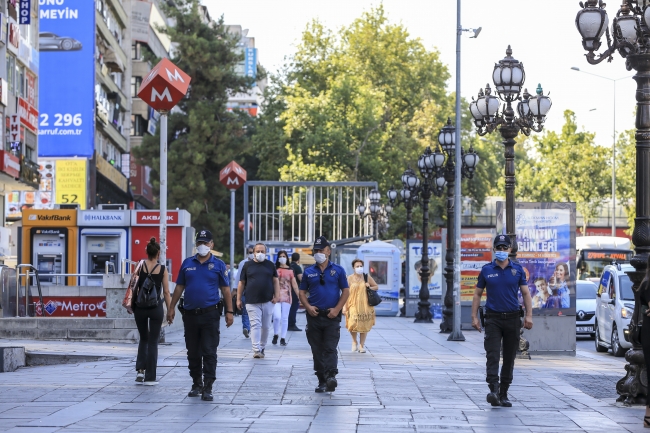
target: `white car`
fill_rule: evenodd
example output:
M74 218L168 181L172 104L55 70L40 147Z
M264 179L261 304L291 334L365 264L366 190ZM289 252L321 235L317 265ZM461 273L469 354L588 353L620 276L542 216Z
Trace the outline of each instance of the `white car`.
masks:
M591 281L579 280L576 283L576 335L589 335L593 338L595 335L595 331L594 327L597 302L597 296L598 286Z
M624 336L628 331L628 326L634 311L634 293L632 289L632 283L626 272L635 270L630 264L613 264L605 267L599 283L596 311L595 336L595 344L597 352L605 352L611 349L614 356L622 357L632 345Z

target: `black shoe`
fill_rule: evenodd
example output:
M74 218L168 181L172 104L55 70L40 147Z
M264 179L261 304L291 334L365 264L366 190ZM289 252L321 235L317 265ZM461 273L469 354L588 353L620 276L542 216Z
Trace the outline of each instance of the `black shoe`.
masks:
M278 341L278 337L279 337L278 335L274 335L272 340L272 344L276 345Z
M211 387L209 388L204 388L202 392L201 400L206 401L213 401L213 396Z
M197 397L202 393L203 387L202 385L193 384L191 391L188 393L188 397Z
M294 325L295 326L290 326L288 329L288 331L302 331L302 329L301 329Z
M287 343L285 339L283 337L280 341L280 345L283 346L287 346Z
M324 393L326 390L327 384L323 382L319 382L318 386L315 388L315 392L318 393Z
M507 396L507 393L501 393L499 397L500 397L500 405L504 407L512 407L512 403L509 400Z
M249 338L249 330L245 328L244 327L243 331L242 331L245 338Z
M327 378L326 383L326 391L328 392L334 392L337 386L337 381L335 376L331 376Z
M486 399L486 401L495 407L501 405L499 394L499 385L497 384L490 384L489 387L491 392L487 394Z

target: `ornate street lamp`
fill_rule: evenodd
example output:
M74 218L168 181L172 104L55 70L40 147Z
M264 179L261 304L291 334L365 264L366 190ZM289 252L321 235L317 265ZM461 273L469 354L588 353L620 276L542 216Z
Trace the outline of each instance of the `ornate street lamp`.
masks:
M406 238L407 240L411 238L413 234L412 213L413 208L419 205L419 198L417 194L417 187L419 189L420 181L410 167L402 174L402 180L403 188L398 191L393 186L386 192L389 203L386 207L387 211L390 207L390 212L392 212L393 208L401 203L403 203L407 212L406 215ZM408 186L408 179L414 179L416 183L415 193L412 193Z
M445 277L447 289L444 300L443 319L440 325L440 333L452 333L453 329L454 271L456 236L460 236L460 233L455 233L454 224L455 200L455 182L456 176L455 155L456 151L455 140L455 127L448 118L447 124L440 130L438 141L446 156L446 164L438 170L438 176L445 179L447 187L447 237ZM469 152L465 152L461 149L463 165L461 169L462 177L471 179L480 158L470 146ZM465 340L459 328L455 340ZM442 194L441 189L438 195Z
M493 72L493 80L498 96L492 95L492 90L489 85L479 91L478 98L470 103L470 111L473 117L478 134L482 136L497 129L501 134L505 148L506 231L513 243L511 257L516 259L517 247L515 225L515 179L514 146L517 142L513 139L521 132L528 136L532 131L541 132L547 114L551 107L551 101L548 96L544 96L541 84L536 88L536 96L531 96L525 88L522 96L520 95L525 79L525 73L523 64L512 57L512 48L508 46L505 58L495 65ZM512 105L517 100L517 114ZM501 101L505 102L505 106L499 111Z
M610 32L608 15L603 2L599 0L588 0L579 5L583 8L577 13L575 24L582 37L583 48L587 51L586 58L588 63L597 64L606 59L613 60L613 53L617 51L626 61L626 69L637 71L633 78L637 83L636 98L637 102L636 131L636 216L632 240L637 254L629 261L636 271L628 272L635 294L635 310L625 338L629 338L633 346L626 354L626 360L630 363L625 366L626 376L617 383L616 390L620 396L618 400L630 404L645 403L648 395L647 373L643 352L639 339L638 330L644 320L641 312L638 288L645 275L650 248L650 169L650 111L647 104L650 93L650 0L636 1L623 0L614 20ZM607 49L599 54L594 53L600 48L602 35L606 35Z
M369 204L368 208L363 204L358 204L357 212L361 220L369 215L372 219L373 231L373 236L375 240L379 240L379 231L378 222L380 218L387 218L392 210L392 206L389 210L380 204L381 194L375 188L368 193L368 200Z

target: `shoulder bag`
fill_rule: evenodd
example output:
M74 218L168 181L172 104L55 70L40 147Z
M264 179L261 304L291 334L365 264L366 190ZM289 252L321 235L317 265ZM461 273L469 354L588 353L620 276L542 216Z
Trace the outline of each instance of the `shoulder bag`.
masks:
M373 307L378 305L383 301L377 292L377 291L373 290L369 287L367 286L368 280L368 274L364 274L364 280L366 284L366 289L368 301L369 306Z
M141 308L152 308L158 306L159 298L158 291L154 280L151 273L159 266L157 263L150 273L144 263L145 274L143 275L142 270L139 275L141 279L144 275L144 279L138 290L136 298L136 305Z
M144 261L140 261L137 265L130 279L122 304L122 305L131 315L132 302L133 294L136 288L140 269Z

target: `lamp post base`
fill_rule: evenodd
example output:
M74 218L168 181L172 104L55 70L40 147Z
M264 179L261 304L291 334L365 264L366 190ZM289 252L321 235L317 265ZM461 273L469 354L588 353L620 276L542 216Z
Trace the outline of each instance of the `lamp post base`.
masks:
M522 327L520 331L520 338L519 345L517 349L516 359L526 359L530 360L532 358L531 357L528 351L529 349L529 343L524 337L524 328Z
M458 332L452 332L450 336L448 337L447 341L466 341L466 340L461 330L456 331Z
M414 323L433 323L432 316L430 309L430 303L427 301L419 301L418 304L418 311L415 315Z

